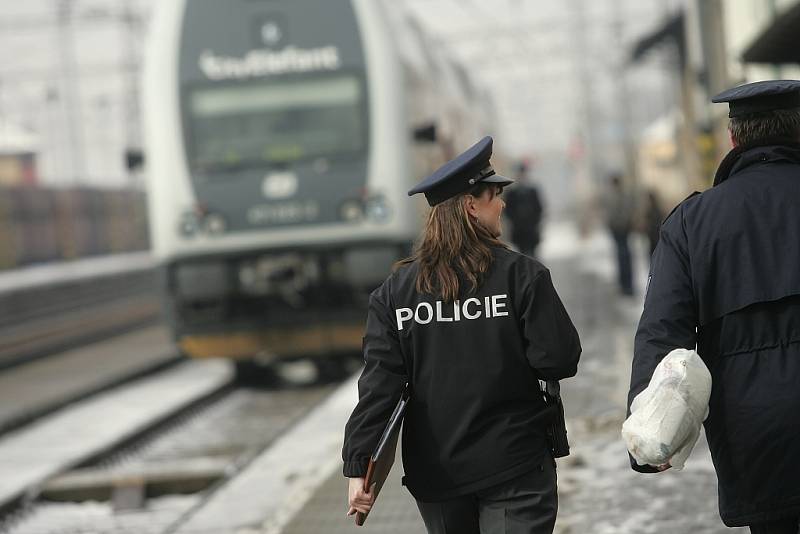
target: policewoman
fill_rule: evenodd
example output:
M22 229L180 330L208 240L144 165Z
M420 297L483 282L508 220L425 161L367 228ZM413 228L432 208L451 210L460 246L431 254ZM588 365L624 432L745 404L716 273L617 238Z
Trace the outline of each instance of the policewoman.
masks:
M575 375L581 349L578 335L553 286L549 271L540 262L510 250L500 239L503 188L513 181L496 174L490 164L492 138L487 136L409 191L409 195L423 193L432 208L414 254L403 262L371 296L363 347L365 367L359 381L359 401L346 426L343 451L344 475L350 479L349 513L368 511L374 499L362 489L370 455L407 381L412 393L403 424L402 451L405 485L416 500L428 533L551 533L557 516L556 466L547 444L545 407L537 379L558 380Z

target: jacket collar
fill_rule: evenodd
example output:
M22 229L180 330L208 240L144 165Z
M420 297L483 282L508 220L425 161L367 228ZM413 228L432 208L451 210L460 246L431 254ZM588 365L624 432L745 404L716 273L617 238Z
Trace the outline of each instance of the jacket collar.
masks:
M714 179L713 185L716 186L725 181L732 175L755 163L782 160L800 163L800 143L792 140L781 138L772 138L758 142L739 146L731 150L721 162Z

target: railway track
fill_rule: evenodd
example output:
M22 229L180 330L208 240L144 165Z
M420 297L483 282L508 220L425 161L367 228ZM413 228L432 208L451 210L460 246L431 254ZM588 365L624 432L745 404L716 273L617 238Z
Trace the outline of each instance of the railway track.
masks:
M38 285L0 292L0 459L0 533L167 533L180 526L182 519L202 507L207 497L237 473L325 396L346 373L326 375L326 367L300 361L281 365L267 387L236 387L234 367L227 361L188 361L178 356L166 327L154 323L159 311L153 271L143 271L95 281L82 279L54 286Z
M3 436L0 440L0 455L5 461L0 464L0 514L7 516L27 507L41 491L48 479L77 467L99 461L187 411L224 391L232 382L233 372L225 362L208 361L204 362L187 362L154 375L121 386L83 400Z
M55 354L3 370L0 374L0 437L25 426L75 403L141 378L166 370L184 360L176 353L166 329L157 325L135 330L104 340Z
M166 534L179 527L184 519L200 508L214 491L246 467L251 461L335 388L333 383L314 379L313 366L296 363L282 371L283 380L277 385L269 388L234 387L230 370L217 376L215 386L175 409L128 433L126 437L74 459L27 488L6 510L0 521L0 533L19 534L28 532L64 534L86 532L115 534L134 531L138 534ZM108 410L124 396L124 392L111 391L96 410ZM224 363L220 362L187 362L187 366ZM151 385L149 395L167 395ZM174 387L175 382L165 381L161 387ZM4 445L0 439L0 455Z
M0 274L0 437L68 405L125 383L160 371L181 361L167 331L158 324L160 301L156 288L156 274L148 254L131 254L60 264L47 265Z

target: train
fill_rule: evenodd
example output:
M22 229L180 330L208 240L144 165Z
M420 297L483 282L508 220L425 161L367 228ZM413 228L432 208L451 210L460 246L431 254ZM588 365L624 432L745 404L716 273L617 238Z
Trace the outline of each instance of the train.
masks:
M390 2L372 0L175 0L158 3L151 28L143 76L142 102L152 250L158 262L167 322L182 353L195 358L222 357L234 360L241 375L286 359L309 358L323 370L343 356L360 352L369 293L386 278L394 262L410 253L421 226L425 206L406 197L407 189L453 154L492 130L491 101L453 60L425 41L424 32Z

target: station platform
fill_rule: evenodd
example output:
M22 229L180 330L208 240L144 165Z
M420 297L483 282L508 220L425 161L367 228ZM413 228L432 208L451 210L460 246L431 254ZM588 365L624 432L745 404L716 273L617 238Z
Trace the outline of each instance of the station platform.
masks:
M0 271L0 298L7 293L26 290L49 285L71 283L127 273L154 269L157 263L149 251L136 252L93 257L64 262L57 262L28 266L22 268Z
M126 331L133 327L155 322L160 312L156 261L148 251L87 258L68 262L56 262L0 272L0 369L17 365L114 334Z

